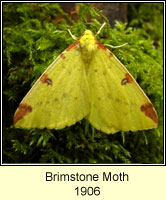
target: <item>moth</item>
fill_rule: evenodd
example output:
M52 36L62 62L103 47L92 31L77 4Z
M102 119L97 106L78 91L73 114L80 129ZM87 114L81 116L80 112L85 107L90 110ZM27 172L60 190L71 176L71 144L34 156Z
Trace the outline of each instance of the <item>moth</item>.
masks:
M121 131L133 131L156 128L158 125L158 119L157 114L151 102L130 73L109 49L104 45L98 42L93 34L90 30L86 30L80 38L78 39L59 55L55 61L51 64L39 78L21 102L18 107L14 115L14 126L22 128L37 128L41 129L45 128L50 129L62 129L65 127L70 126L85 118L97 129L103 132L111 134Z

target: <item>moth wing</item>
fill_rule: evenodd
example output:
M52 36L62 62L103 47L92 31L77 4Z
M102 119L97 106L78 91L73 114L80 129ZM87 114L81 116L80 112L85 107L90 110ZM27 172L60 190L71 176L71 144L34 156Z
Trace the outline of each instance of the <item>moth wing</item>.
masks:
M29 128L39 128L60 129L71 125L80 120L87 115L90 109L88 84L87 81L84 64L81 58L81 54L77 48L76 44L72 44L51 64L36 82L24 98L15 113L14 118L14 123L16 127Z
M87 118L93 125L97 129L107 133L115 133L121 130L124 131L133 131L145 129L156 128L158 124L158 120L156 112L148 98L140 87L136 82L132 76L119 60L104 46L102 44L98 44L98 48L96 52L93 56L92 61L89 67L88 77L88 81L90 90L91 108L90 112Z

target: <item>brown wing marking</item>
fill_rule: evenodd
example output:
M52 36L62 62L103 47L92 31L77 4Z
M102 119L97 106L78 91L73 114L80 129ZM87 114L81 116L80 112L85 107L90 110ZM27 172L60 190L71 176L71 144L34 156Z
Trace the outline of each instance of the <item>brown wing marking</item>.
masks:
M140 108L141 111L145 113L146 116L150 118L158 125L158 118L152 104L150 102L146 102L148 103L143 104Z
M32 107L30 105L23 103L19 105L18 110L18 112L17 110L14 116L14 124L21 119L26 115L31 112L32 112Z

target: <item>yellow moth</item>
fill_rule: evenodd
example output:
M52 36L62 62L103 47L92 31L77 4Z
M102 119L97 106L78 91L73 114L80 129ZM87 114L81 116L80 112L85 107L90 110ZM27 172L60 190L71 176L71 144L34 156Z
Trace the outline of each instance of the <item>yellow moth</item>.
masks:
M151 102L129 72L115 56L112 52L107 49L104 45L98 42L93 34L90 30L86 30L80 38L76 42L72 44L63 52L57 58L45 71L36 82L21 102L14 115L14 124L16 127L27 128L37 128L41 129L45 128L52 129L60 129L74 124L84 118L88 119L91 124L97 129L107 133L113 134L119 131L132 131L155 128L158 126L158 118L155 110Z

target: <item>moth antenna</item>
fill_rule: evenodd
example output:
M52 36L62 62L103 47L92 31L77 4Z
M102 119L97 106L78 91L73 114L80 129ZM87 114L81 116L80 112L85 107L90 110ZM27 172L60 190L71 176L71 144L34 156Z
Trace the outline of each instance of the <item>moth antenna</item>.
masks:
M77 40L77 36L76 38L71 32L69 28L68 31L70 35L73 39L73 40Z
M124 46L128 45L128 43L124 43L124 44L117 46L113 46L108 44L104 44L104 45L114 49L116 48L120 48Z
M104 26L105 26L106 22L105 21L97 32L95 36L98 36L96 35L100 34L101 31Z

